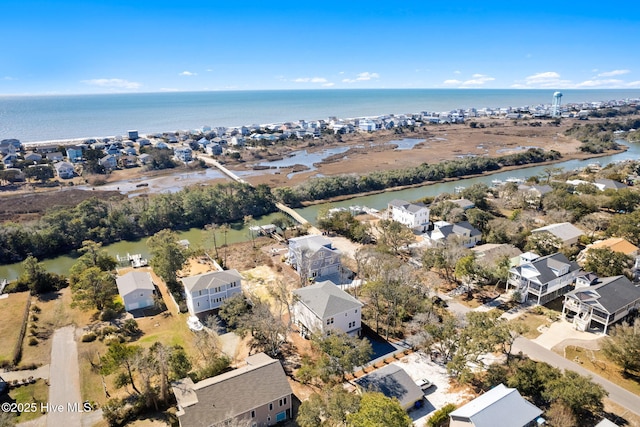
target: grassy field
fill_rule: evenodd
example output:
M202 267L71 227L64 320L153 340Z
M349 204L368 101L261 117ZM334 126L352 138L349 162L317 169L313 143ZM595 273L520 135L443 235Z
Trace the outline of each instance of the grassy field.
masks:
M601 376L633 393L640 395L640 383L638 380L623 378L621 369L610 361L598 350L590 350L571 345L566 347L563 355L568 359L580 364L584 368Z
M0 329L0 356L0 362L4 361L11 360L16 343L19 337L23 316L27 301L29 296L29 292L22 292L9 294L7 298L0 299L0 325L3 325Z
M41 379L32 384L25 385L15 388L10 391L9 396L17 403L23 403L27 404L32 403L36 403L39 409L41 403L46 403L48 399L49 388ZM42 414L39 410L35 412L23 412L15 419L15 423L19 423L31 420L42 416Z

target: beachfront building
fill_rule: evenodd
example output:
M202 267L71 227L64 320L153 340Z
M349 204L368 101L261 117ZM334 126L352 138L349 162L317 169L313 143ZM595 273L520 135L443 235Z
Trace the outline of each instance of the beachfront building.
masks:
M395 199L388 203L387 218L405 225L412 229L421 229L421 231L425 231L429 223L429 217L430 211L428 207L422 203L412 203L402 200Z
M241 282L242 278L238 270L234 270L217 271L205 273L180 279L184 287L187 306L190 313L195 316L196 314L219 308L223 304L225 300L237 294L241 293Z
M528 252L520 256L520 263L509 270L509 277L506 286L507 290L512 289L520 295L520 302L531 301L536 304L543 305L554 299L567 293L571 288L581 269L576 262L568 260L564 254L558 253L542 257L532 253Z
M502 383L464 405L458 408L449 414L449 427L536 427L545 423L544 419L540 418L543 411L522 397L517 389L505 387Z
M339 331L352 336L360 336L361 326L361 311L362 303L330 281L324 281L292 291L296 299L293 309L293 316L302 336L307 337L311 334L316 333L327 335L332 331Z
M640 308L640 288L636 286L624 276L613 276L592 281L576 282L576 288L564 296L562 315L573 323L575 328L582 331L594 328L601 328L602 332L606 334L609 327L613 324L621 321L638 312Z
M246 426L265 427L286 421L292 417L292 390L281 364L277 359L273 359L264 353L257 353L246 358L246 365L225 373L195 383L188 377L172 382L172 389L176 398L178 409L177 414L180 427L223 426Z
M123 301L126 311L130 311L149 307L154 305L155 286L152 280L151 275L147 272L133 271L116 278L116 282L119 294Z
M82 161L83 157L83 150L81 146L71 146L66 148L67 158L71 163L76 163Z
M300 276L306 280L318 280L329 279L339 274L341 270L341 252L333 247L331 240L323 236L317 235L308 235L289 239L289 246L288 259L291 266L297 271Z

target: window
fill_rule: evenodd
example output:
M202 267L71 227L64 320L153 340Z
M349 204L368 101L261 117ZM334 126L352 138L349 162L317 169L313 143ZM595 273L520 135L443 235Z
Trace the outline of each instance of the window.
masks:
M273 410L273 403L269 403L269 411Z
M255 410L252 410L251 413L251 418L255 418L256 416Z

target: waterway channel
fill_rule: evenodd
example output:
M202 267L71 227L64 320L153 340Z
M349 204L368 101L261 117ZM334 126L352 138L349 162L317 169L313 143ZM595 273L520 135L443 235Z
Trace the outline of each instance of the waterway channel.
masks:
M451 193L455 192L456 187L467 187L477 183L484 183L490 186L493 180L500 180L504 181L509 178L526 178L532 176L544 174L545 165L506 171L484 176L387 192L366 196L361 196L339 202L318 204L296 210L310 222L315 223L319 211L329 205L333 207L346 207L354 205L365 206L381 210L386 208L388 203L394 199L412 201L446 192ZM588 160L571 160L554 164L553 166L567 170L571 170L585 167L597 161L602 167L613 162L640 159L640 144L626 144L623 140L618 142L629 146L628 150L624 152ZM149 256L145 238L137 241L124 241L104 246L111 255L142 254L144 258ZM48 270L60 274L67 274L75 259L73 255L65 255L42 261ZM188 239L193 246L200 246L211 247L212 243L206 241L207 235L202 229L193 229L178 232L180 239ZM249 230L242 223L234 224L227 235L227 243L233 243L247 241L251 238ZM0 265L0 279L5 278L12 280L18 277L22 269L20 263ZM276 213L255 219L258 224L269 224L280 214ZM219 245L223 236L218 232Z

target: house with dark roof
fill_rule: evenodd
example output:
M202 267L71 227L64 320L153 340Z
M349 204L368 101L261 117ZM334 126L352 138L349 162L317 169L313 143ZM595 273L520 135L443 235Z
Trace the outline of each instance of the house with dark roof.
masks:
M326 335L333 331L340 331L352 336L361 334L361 308L364 304L346 292L342 290L331 281L323 281L293 291L296 301L292 310L295 323L299 327L301 335L306 336L315 332Z
M324 277L328 277L334 275L339 274L341 267L341 252L333 247L331 240L321 235L308 235L289 239L289 250L288 255L290 264L298 273L303 278L320 280Z
M602 191L604 191L608 189L616 190L616 191L621 189L628 188L628 186L624 183L609 179L595 179L594 184Z
M449 418L449 427L533 427L543 424L544 420L540 418L543 411L522 397L517 389L504 386L500 384L492 389L450 413Z
M147 307L153 306L154 302L155 286L152 280L151 275L147 272L133 271L116 278L116 282L119 294L122 298L125 306L125 311L130 311Z
M429 222L430 209L422 203L412 203L402 200L395 199L388 203L387 216L388 219L401 223L412 229L421 227L424 232Z
M247 358L245 366L195 383L188 377L172 383L172 389L176 398L178 409L177 416L180 427L194 427L240 425L261 427L274 425L292 418L292 391L280 362L261 352Z
M520 302L530 300L537 304L543 305L554 299L567 293L571 288L576 278L580 272L580 268L576 262L568 260L564 254L558 253L542 257L532 253L527 253L520 256L520 263L509 270L509 277L507 283L507 291L511 288L521 296Z
M218 271L209 272L193 276L180 279L185 289L186 302L189 311L191 315L219 308L228 297L241 293L241 282L242 278L240 274L236 269L232 270Z
M637 313L640 308L640 288L624 276L616 276L599 279L592 286L580 286L565 295L562 314L565 318L570 318L576 329L583 331L600 326L605 334L609 326L624 319L631 314Z
M474 247L481 240L481 232L474 227L467 221L465 221L453 224L445 221L438 221L433 223L433 229L430 230L423 234L423 237L428 244L432 246L444 243L450 236L455 236L459 238L464 246L468 248Z
M424 393L412 378L408 375L406 371L399 366L390 364L352 381L360 392L379 392L390 398L394 398L398 400L403 409L407 410L421 406L424 398Z

